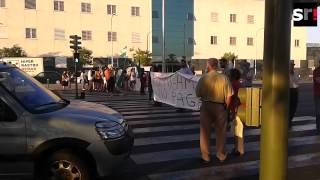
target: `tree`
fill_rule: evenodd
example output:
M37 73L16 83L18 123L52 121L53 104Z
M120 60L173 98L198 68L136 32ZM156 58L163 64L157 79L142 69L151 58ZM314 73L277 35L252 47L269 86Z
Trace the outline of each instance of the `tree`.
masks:
M221 59L225 59L229 62L232 62L238 58L239 57L234 54L235 53L227 52L229 53L225 53L222 57Z
M176 55L171 53L172 54L169 54L167 59L166 60L167 62L172 63L177 63L178 61Z
M87 49L84 47L83 47L79 50L78 50L80 58L79 63L81 65L92 64L93 57L92 54L93 52L91 50Z
M140 49L139 49L137 50L136 50L133 56L134 57L134 61L135 63L140 65L147 66L151 65L151 53L148 51L144 51Z
M1 58L8 57L26 57L27 55L25 51L19 46L17 45L13 45L13 47L9 48L5 47L1 49L0 50L0 56Z

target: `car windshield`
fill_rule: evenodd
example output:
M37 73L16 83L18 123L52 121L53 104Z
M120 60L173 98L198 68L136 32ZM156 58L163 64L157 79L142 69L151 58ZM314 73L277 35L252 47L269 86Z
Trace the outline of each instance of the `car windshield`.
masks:
M24 107L30 111L42 110L44 106L48 107L47 106L56 104L60 104L63 100L58 96L44 87L37 81L19 69L17 68L8 68L0 71L0 84L14 96Z

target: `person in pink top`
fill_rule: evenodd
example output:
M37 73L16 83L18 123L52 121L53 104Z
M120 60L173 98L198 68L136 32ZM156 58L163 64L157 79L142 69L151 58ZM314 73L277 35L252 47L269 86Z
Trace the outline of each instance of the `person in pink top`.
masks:
M318 67L313 71L313 75L314 91L315 108L316 117L316 121L317 133L320 134L320 62L319 60Z

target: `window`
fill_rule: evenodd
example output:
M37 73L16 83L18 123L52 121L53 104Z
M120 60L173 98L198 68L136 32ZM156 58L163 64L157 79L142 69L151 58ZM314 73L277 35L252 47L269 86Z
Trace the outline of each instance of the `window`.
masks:
M230 45L236 45L236 37L230 37Z
M26 38L29 39L33 39L37 38L36 29L34 28L26 28Z
M195 45L196 44L194 39L190 37L189 36L187 43L190 45Z
M249 46L253 46L253 38L252 37L248 37L247 40L247 45Z
M107 14L110 15L115 15L116 13L116 5L112 5L108 4L107 7Z
M64 11L64 1L59 1L55 0L54 3L54 10L57 11Z
M4 0L0 0L0 7L6 7L5 1L6 2L5 0Z
M17 116L15 112L1 99L0 100L0 121L11 122L15 121L17 120Z
M159 37L155 36L152 36L152 43L159 43Z
M28 9L36 9L36 0L25 0L25 8Z
M211 36L211 45L217 45L217 36Z
M109 42L113 41L117 41L117 32L108 32L108 40Z
M195 21L196 19L193 13L187 13L187 20L190 21Z
M82 31L82 40L92 40L92 32L90 31Z
M254 24L254 16L252 15L248 15L247 18L247 23L250 24Z
M89 3L81 3L81 12L83 12L90 13L91 11L91 4Z
M152 18L159 18L159 14L158 11L152 11Z
M295 43L295 47L300 47L300 40L297 40L296 38Z
M211 15L211 22L218 22L218 13L214 12L212 12Z
M236 23L236 14L230 14L230 22L232 23Z
M65 31L61 29L55 29L54 32L54 39L57 40L65 40Z
M140 33L133 32L132 35L132 43L140 43L141 41L140 37Z
M131 7L131 15L134 16L140 16L140 7Z

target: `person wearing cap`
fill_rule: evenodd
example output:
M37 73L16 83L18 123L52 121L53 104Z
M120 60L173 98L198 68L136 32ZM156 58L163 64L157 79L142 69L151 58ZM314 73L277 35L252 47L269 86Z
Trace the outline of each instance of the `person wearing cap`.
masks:
M289 76L290 82L289 100L289 122L288 126L291 130L292 126L292 120L296 112L298 101L298 96L299 92L298 89L299 85L299 81L298 77L295 73L294 70L294 66L295 66L294 62L292 62L290 63Z
M225 75L217 72L219 63L217 59L213 58L208 60L207 65L207 73L199 81L196 88L196 95L201 99L202 103L200 110L200 146L202 162L207 163L211 161L210 154L210 147L211 135L212 123L215 127L216 139L216 158L221 162L225 161L227 157L227 154L225 150L225 146L227 126L227 115L233 93L232 87L228 77Z
M313 72L313 76L314 92L315 109L316 118L316 122L317 134L320 134L320 60L318 66Z

